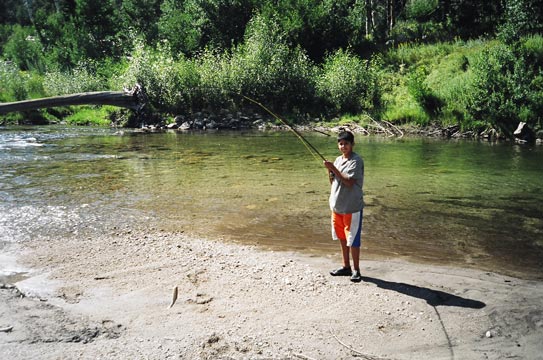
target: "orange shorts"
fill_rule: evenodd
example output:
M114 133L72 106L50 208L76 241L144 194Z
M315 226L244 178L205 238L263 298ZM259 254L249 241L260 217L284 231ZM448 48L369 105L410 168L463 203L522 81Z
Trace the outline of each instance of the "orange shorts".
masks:
M363 216L363 210L355 213L340 214L332 212L331 222L332 238L335 240L341 240L346 241L348 246L353 247L361 247L362 220Z

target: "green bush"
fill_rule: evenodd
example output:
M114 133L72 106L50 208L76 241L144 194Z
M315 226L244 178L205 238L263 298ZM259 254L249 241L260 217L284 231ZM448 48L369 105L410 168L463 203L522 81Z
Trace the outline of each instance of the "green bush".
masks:
M15 64L7 62L0 61L0 101L7 102L25 100L31 98L44 97L44 91L42 85L43 78L38 74L34 72L22 71L18 70Z
M301 108L308 108L314 92L313 77L314 68L303 51L298 48L290 49L284 41L284 37L276 22L256 17L248 28L245 43L236 47L230 52L221 53L207 49L197 59L197 67L198 95L201 100L200 106L215 108L222 107L232 108L240 105L243 95L256 99L279 111L291 111L294 107Z
M425 81L426 81L427 74L424 67L419 67L410 73L407 80L408 91L421 107L429 114L435 117L441 113L441 109L443 105L443 101L429 88Z
M187 59L185 57L181 57L176 61L175 68L175 76L177 80L177 87L178 95L176 98L176 102L174 111L179 112L191 112L195 110L197 104L201 102L198 87L200 83L200 75L198 71L198 67L195 61Z
M543 102L542 97L543 91L541 70L528 61L525 55L520 51L516 45L511 46L495 41L482 51L473 63L473 86L472 101L468 107L468 113L474 120L482 120L500 129L506 134L511 136L519 121L524 121L533 126L541 123L541 113Z
M16 100L14 94L12 90L16 84L21 82L19 72L17 68L13 63L2 61L0 61L0 101L7 102Z
M413 123L423 125L429 123L430 117L411 95L405 82L405 77L395 73L388 73L381 78L383 110L382 118L393 123Z
M144 45L143 41L137 39L127 67L124 72L115 77L115 83L119 84L126 89L131 89L137 84L142 85L146 91L151 105L154 107L163 111L174 111L178 105L183 102L179 89L181 88L179 74L176 63L171 54L167 43L161 44L156 50Z
M277 21L257 16L249 25L244 44L236 48L232 55L231 66L232 90L238 91L249 96L265 101L274 107L283 110L295 107L308 107L314 92L313 78L314 68L306 54L300 47L290 48L285 41L286 36L281 29Z
M347 112L357 113L365 111L370 113L374 111L378 94L377 77L368 61L364 61L348 52L348 51L339 50L326 58L321 72L317 78L316 84L317 96L323 100L334 113Z
M543 69L543 36L539 34L535 35L532 35L522 39L521 42L521 50L527 58L529 62L540 69Z
M107 82L96 75L95 65L91 62L80 63L71 71L66 72L56 71L47 72L44 77L44 82L43 86L45 91L49 96L53 96L78 93L94 91L107 90Z
M232 96L231 92L235 86L230 82L228 65L230 56L226 53L222 55L215 51L208 49L201 54L197 60L197 68L198 80L197 95L195 101L196 106L202 108L208 107L216 109L222 107L227 107Z

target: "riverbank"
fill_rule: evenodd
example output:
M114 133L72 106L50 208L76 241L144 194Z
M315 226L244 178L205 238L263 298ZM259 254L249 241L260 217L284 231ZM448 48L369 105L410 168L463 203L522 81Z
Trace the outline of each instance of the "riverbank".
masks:
M506 135L493 128L486 128L463 130L460 125L451 125L443 126L437 122L422 126L410 123L400 124L394 124L388 121L378 121L366 114L356 116L349 116L350 121L345 117L332 119L328 121L322 121L318 118L306 119L300 123L293 125L298 131L309 133L316 132L328 135L336 133L341 129L346 129L360 135L367 136L371 135L401 138L405 136L410 136L449 139L473 139L491 141L511 141ZM287 131L288 127L284 119L278 120L268 114L263 115L257 111L246 110L234 113L224 110L217 113L205 112L197 112L193 114L176 116L167 123L163 120L157 124L142 124L138 131L148 132L165 131L199 131L234 130ZM515 141L522 144L529 143L543 144L543 132L536 133L524 123L520 123L515 135Z
M288 358L315 359L498 359L505 358L536 359L542 357L540 340L543 334L543 283L523 280L475 270L423 265L396 261L363 261L363 282L356 284L345 278L330 277L327 272L339 264L338 257L316 257L290 252L273 252L250 246L197 238L181 233L156 231L116 230L104 235L26 242L18 264L34 269L27 279L0 289L0 350L5 358L14 359L96 359L140 358L159 359L175 358L188 359L284 359ZM170 309L174 287L178 288L178 298Z

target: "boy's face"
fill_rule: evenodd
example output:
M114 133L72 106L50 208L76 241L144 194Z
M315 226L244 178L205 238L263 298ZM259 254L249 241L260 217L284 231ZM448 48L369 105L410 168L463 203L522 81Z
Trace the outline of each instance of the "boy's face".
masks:
M353 144L350 142L346 140L339 140L338 143L338 148L343 155L344 157L348 157L351 153L352 152Z

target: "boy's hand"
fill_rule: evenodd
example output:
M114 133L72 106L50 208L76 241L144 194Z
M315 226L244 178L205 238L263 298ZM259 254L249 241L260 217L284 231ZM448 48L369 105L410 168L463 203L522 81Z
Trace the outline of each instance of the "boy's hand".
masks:
M325 160L324 162L323 160L323 164L328 170L333 171L333 170L335 167L333 163L329 161Z

